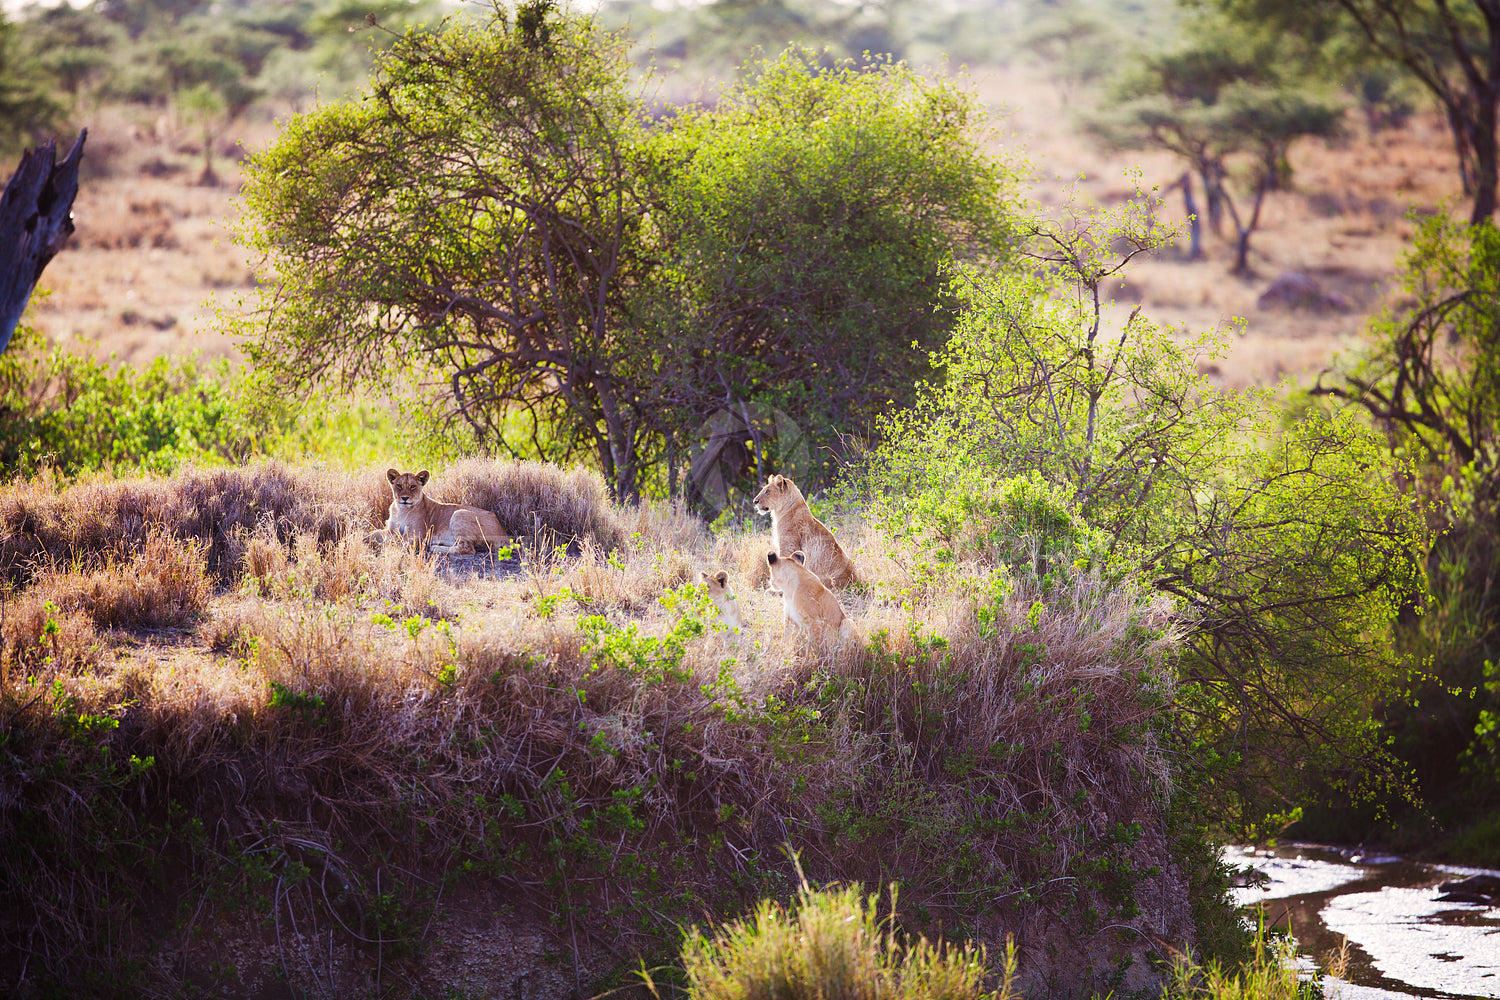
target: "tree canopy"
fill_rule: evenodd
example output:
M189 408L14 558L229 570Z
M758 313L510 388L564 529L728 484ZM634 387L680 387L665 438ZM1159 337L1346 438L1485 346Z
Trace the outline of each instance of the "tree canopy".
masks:
M1001 252L1006 235L1006 173L977 149L975 103L956 88L890 64L821 66L813 53L794 52L752 68L714 109L690 109L652 126L629 77L624 40L571 13L527 26L497 5L486 22L455 19L434 32L407 31L380 61L367 94L298 116L251 166L244 198L253 223L246 236L275 272L249 345L257 364L299 387L330 377L348 384L432 375L431 396L485 448L560 460L591 454L621 497L636 496L651 476L666 485L696 426L726 405L763 402L786 409L826 443L836 427L859 434L887 401L907 399L924 356L909 348L939 343L953 312L940 274L953 254L978 260Z

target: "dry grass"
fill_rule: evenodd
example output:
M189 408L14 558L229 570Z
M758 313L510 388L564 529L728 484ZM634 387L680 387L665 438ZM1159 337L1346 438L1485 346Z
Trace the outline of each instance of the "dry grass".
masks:
M155 953L141 907L171 907L208 886L145 882L136 855L250 890L244 865L337 872L344 903L325 902L326 886L287 882L256 906L329 932L392 902L371 873L393 863L414 874L394 898L413 913L400 939L419 950L444 868L458 863L551 917L565 940L608 940L621 955L648 952L705 911L729 914L786 884L780 846L791 841L812 876L880 884L900 878L914 926L934 928L986 915L978 933L993 945L1021 934L1023 976L1046 977L1065 953L1072 977L1119 952L1108 919L1174 942L1191 934L1161 827L1170 780L1150 727L1170 695L1159 615L1141 595L1082 576L1063 592L995 597L985 567L963 567L914 585L905 567L919 554L874 555L870 528L834 526L853 546L866 589L840 595L870 645L827 656L781 634L778 602L734 570L748 625L737 643L696 633L708 599L663 600L729 553L765 552L765 531L709 538L697 523L668 507L584 510L592 479L560 473L550 516L584 534L579 556L544 550L520 577L456 581L406 550L371 551L347 525L370 523L378 471L336 501L325 473L264 467L162 480L96 481L65 489L33 481L0 492L9 567L26 551L81 567L25 573L4 630L10 662L0 705L8 755L0 760L0 843L0 881L15 919L0 922L6 951L60 975L104 933L115 945L92 965ZM185 592L212 572L226 582L191 639L126 639L98 628L152 620L122 580L134 571L142 586ZM472 463L441 477L452 499L480 503L491 467L518 489L544 490L549 472ZM214 544L195 530L163 531L173 512L211 524L216 512L239 511ZM138 525L148 547L130 563L123 525ZM169 800L204 824L195 835L170 818ZM46 632L43 601L56 601L58 632ZM90 838L105 821L119 828L108 843ZM626 644L604 656L605 636Z
M258 579L283 567L269 543L299 544L309 561L315 548L333 566L317 586L339 588L343 565L356 558L352 549L337 547L342 538L364 534L383 523L391 497L382 471L291 470L272 461L243 468L186 471L170 478L113 479L103 476L65 488L49 474L0 486L0 575L19 583L47 565L77 565L88 570L132 557L156 534L164 531L180 539L194 539L204 544L209 572L227 583L248 569ZM437 480L437 497L495 509L506 529L517 536L538 533L564 544L587 540L607 551L620 543L624 531L606 501L599 476L580 470L565 471L538 463L467 460Z

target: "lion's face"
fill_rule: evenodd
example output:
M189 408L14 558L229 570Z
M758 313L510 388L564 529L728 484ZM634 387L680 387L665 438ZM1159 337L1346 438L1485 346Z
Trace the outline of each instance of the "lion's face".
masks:
M430 477L429 471L423 470L417 473L402 473L394 469L388 469L387 476L392 492L394 503L401 508L408 509L421 503L424 493L424 488Z
M782 509L795 499L800 499L800 493L789 479L779 475L768 476L766 486L758 493L753 502L755 508L759 513L767 515Z
M700 575L711 596L717 598L726 594L728 577L726 572L721 570L713 575L703 571Z

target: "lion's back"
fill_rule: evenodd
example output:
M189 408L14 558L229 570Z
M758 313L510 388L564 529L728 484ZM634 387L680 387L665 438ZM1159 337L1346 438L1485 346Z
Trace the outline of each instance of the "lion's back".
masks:
M848 586L856 580L852 562L837 539L827 527L813 515L804 501L785 515L778 514L775 527L777 532L776 544L781 553L788 555L799 548L805 553L809 569L835 587Z

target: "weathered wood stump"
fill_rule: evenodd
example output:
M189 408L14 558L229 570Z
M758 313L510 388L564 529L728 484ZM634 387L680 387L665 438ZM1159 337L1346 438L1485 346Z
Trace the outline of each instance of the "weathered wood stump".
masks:
M78 171L87 130L84 129L61 164L56 161L56 140L49 140L36 150L27 150L0 198L0 353L6 349L45 266L60 251L74 230L71 211L78 188Z

